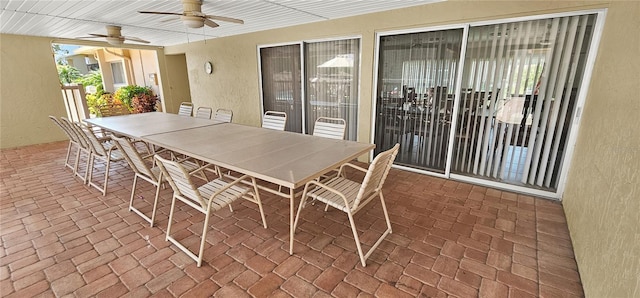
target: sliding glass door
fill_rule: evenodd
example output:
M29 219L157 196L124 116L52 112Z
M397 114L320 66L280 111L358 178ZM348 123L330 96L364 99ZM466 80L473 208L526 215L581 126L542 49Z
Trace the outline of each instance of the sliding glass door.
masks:
M300 44L271 47L265 47L260 49L262 94L263 111L274 111L285 112L287 116L286 130L294 132L302 132L302 103L301 80L301 55Z
M379 58L375 132L376 154L392 147L396 143L400 143L401 149L396 158L396 164L442 173L445 171L453 108L455 100L456 81L462 45L463 28L446 30L396 35L382 36L379 42Z
M375 133L376 151L382 151L399 142L402 150L396 160L396 164L464 180L485 181L491 185L501 185L507 188L531 189L553 193L558 189L566 159L570 133L576 129L578 100L585 81L588 58L596 48L593 44L597 15L592 13L507 22L485 23L481 25L468 25L466 30L460 29L389 35L380 34L379 41L378 74ZM458 66L462 73L458 76Z
M286 129L288 131L311 134L317 117L340 118L346 120L346 127L345 138L349 140L357 140L358 103L359 93L360 39L341 39L268 47L259 48L262 81L263 111L273 110L287 113L288 118Z

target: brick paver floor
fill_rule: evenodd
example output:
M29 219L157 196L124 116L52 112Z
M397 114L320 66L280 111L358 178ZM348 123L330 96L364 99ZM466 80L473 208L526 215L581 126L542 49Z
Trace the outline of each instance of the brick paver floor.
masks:
M96 189L87 187L63 167L66 141L0 151L1 240L0 255L0 297L58 296L95 297L137 296L234 297L252 296L337 297L373 296L384 297L581 297L583 292L561 204L548 200L392 169L384 188L393 231L370 258L366 267L361 267L345 213L330 209L326 214L318 204L305 208L296 235L294 254L288 255L288 200L262 193L268 228L262 228L256 204L236 201L233 213L226 208L212 215L202 268L165 239L171 195L171 188L162 190L156 227L151 227L128 207L133 174L125 163L116 163L112 167L108 193L103 197ZM176 214L176 236L195 249L204 216L181 204ZM373 202L355 216L366 249L385 227L379 202ZM153 196L153 188L143 182L141 196L148 202ZM138 208L150 210L141 199Z

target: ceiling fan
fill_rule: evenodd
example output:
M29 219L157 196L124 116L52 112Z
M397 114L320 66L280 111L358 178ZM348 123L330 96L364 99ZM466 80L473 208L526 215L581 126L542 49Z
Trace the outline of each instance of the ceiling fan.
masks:
M165 12L143 11L139 11L139 13L148 14L173 15L180 16L180 18L185 25L190 28L199 28L206 25L212 28L220 26L212 20L222 21L240 24L244 24L243 20L221 16L209 15L202 13L202 0L182 0L183 8L183 13Z
M88 34L92 36L81 37L77 37L82 39L103 38L110 44L115 45L119 45L123 44L125 40L127 41L131 41L143 43L148 43L150 42L136 37L122 36L121 31L121 26L106 25L107 35L101 34Z

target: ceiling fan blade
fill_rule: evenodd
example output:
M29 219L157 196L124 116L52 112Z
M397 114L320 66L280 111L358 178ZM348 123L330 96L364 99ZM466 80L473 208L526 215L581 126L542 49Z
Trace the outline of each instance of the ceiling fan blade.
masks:
M77 39L88 39L103 38L107 36L83 36L81 37L74 37Z
M125 40L133 41L142 43L146 43L147 44L151 42L135 37L125 36L123 36Z
M166 12L162 12L144 11L138 11L139 13L146 14L152 14L169 15L174 15L181 16L185 14L181 13Z
M205 18L204 20L204 24L212 28L215 28L219 26L219 25L211 20Z
M244 21L239 19L232 18L220 16L211 15L207 15L204 17L215 20L228 22L240 24L244 24Z
M103 37L101 38L105 37L108 37L108 35L98 34L94 34L90 33L88 34L94 37Z
M168 18L160 21L162 23L174 21L178 21L181 19L176 17L170 17L172 18Z

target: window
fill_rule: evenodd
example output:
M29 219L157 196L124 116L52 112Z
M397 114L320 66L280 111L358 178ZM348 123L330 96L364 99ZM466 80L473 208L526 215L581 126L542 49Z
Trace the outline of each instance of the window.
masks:
M114 87L117 87L127 85L123 62L112 62L110 63L112 72Z
M339 40L315 42L260 48L263 111L272 110L286 112L288 117L286 130L296 132L311 134L315 120L319 117L343 118L347 123L345 138L351 140L357 140L357 130L359 66L360 43L359 39L344 39Z

